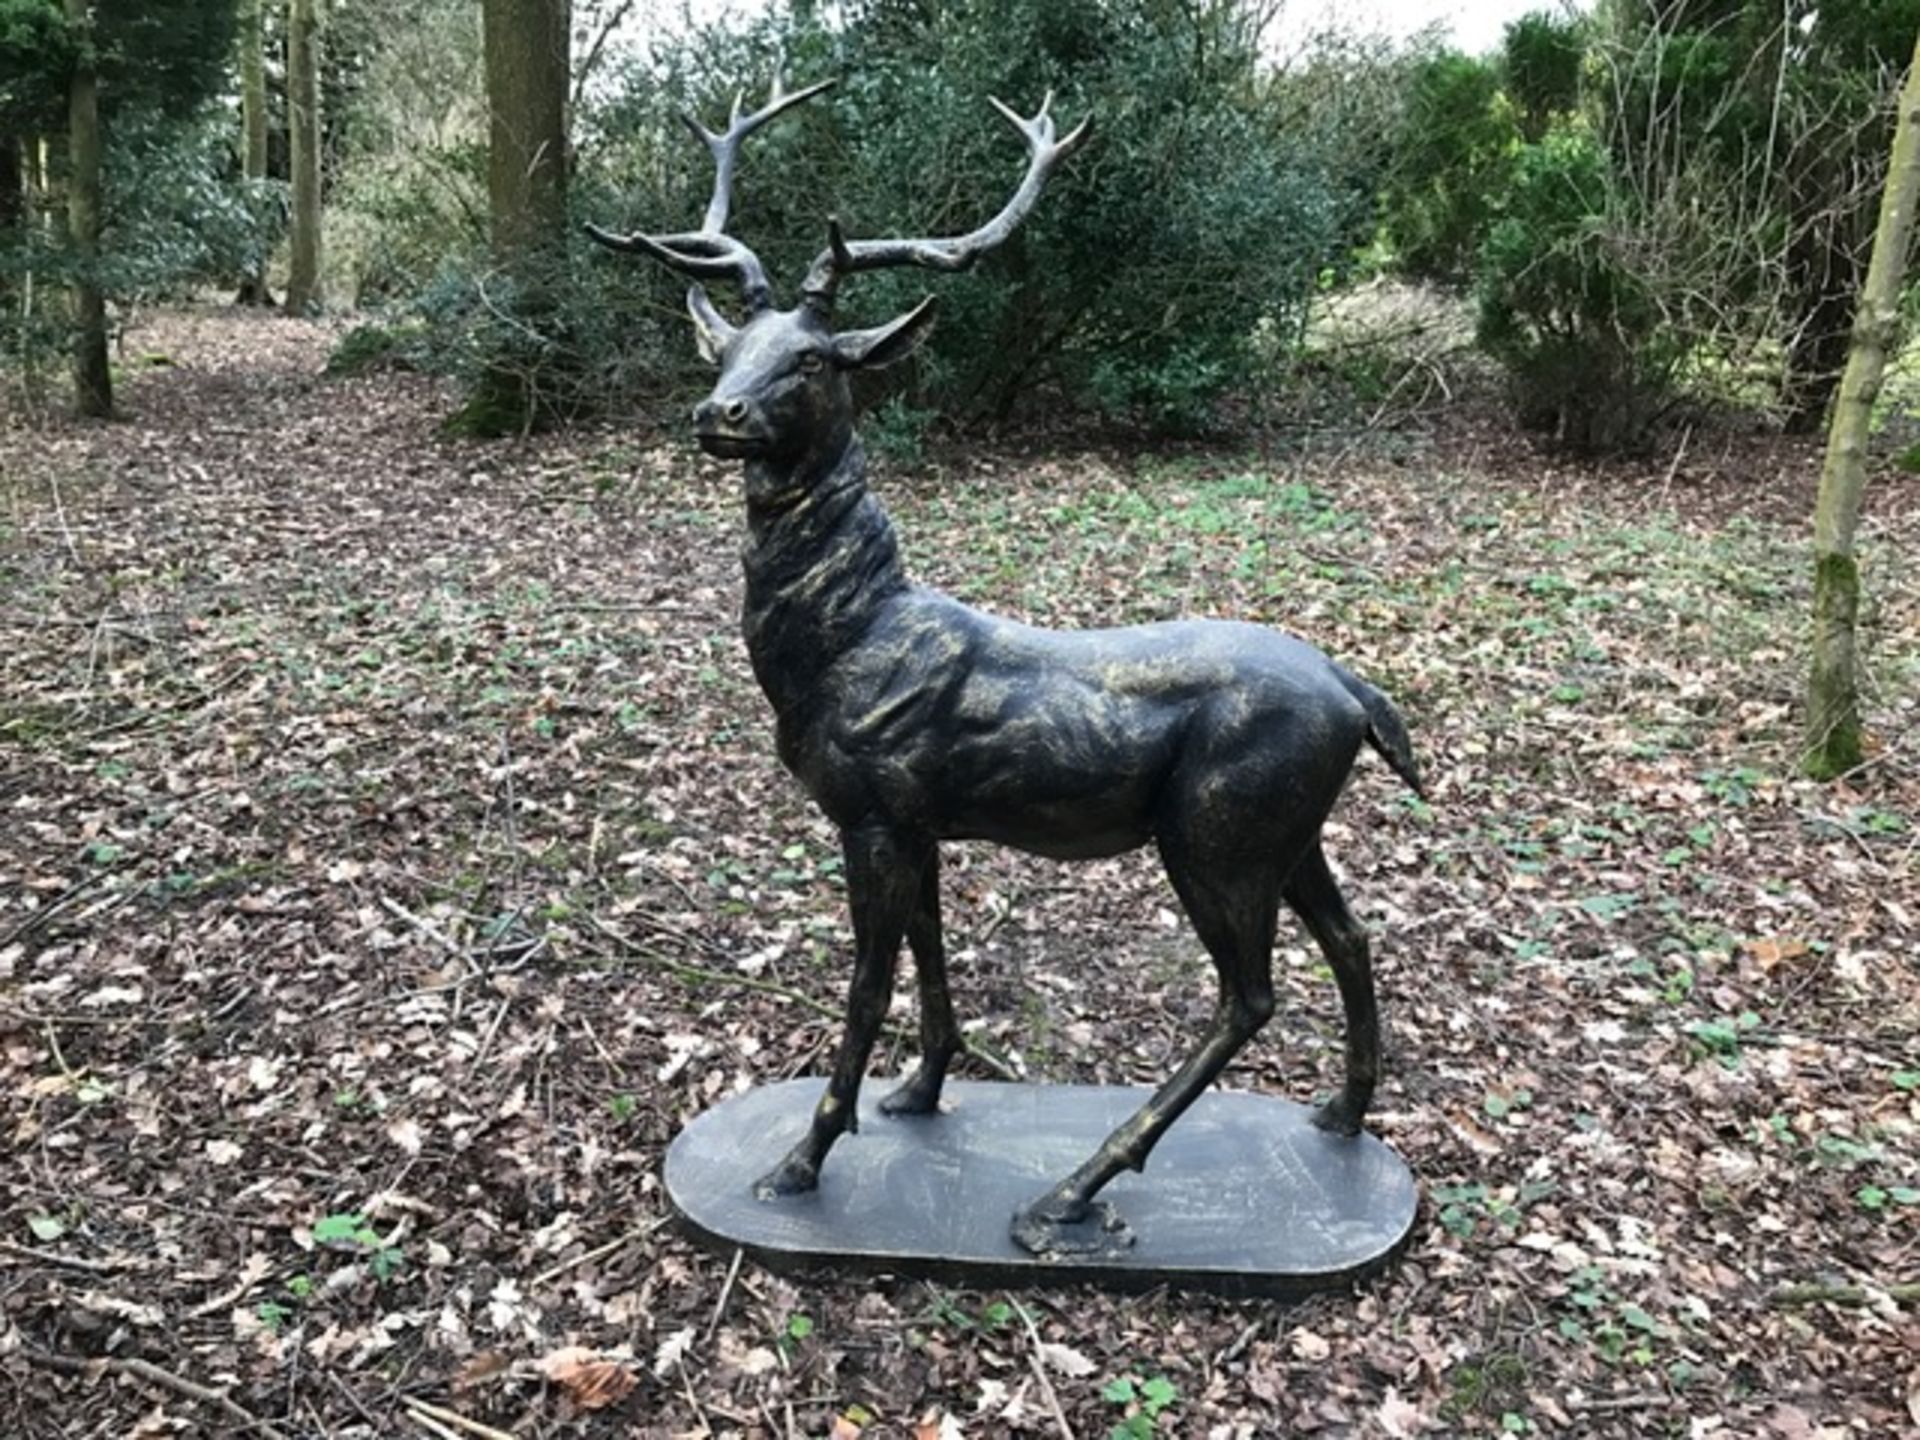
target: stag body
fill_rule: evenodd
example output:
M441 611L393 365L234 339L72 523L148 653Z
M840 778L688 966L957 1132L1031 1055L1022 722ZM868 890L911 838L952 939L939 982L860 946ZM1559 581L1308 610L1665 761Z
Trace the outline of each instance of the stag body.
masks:
M1304 642L1246 623L1195 621L1080 632L1051 632L988 615L907 580L889 521L867 487L846 372L899 359L927 332L929 304L874 330L834 333L827 319L839 275L880 263L958 268L1009 232L1084 129L1056 144L1045 110L1020 126L1034 156L1025 182L999 218L955 241L845 242L836 225L796 310L773 310L756 260L714 224L688 236L603 238L703 275L732 272L758 304L739 328L719 317L697 286L688 297L703 352L722 367L714 394L695 410L696 435L709 454L745 460L748 524L744 629L755 672L775 712L780 757L841 831L857 950L846 1034L808 1131L756 1189L766 1199L813 1188L827 1151L854 1122L858 1090L889 999L903 936L913 951L920 985L922 1055L914 1074L881 1105L890 1114L932 1113L960 1039L948 993L938 902L938 843L978 838L1065 860L1113 855L1152 841L1220 976L1220 1003L1206 1039L1174 1076L1084 1164L1015 1217L1014 1238L1037 1252L1109 1247L1113 1220L1092 1227L1096 1193L1123 1168L1141 1169L1158 1138L1272 1014L1271 953L1280 905L1294 909L1327 955L1343 999L1348 1027L1345 1084L1316 1118L1337 1133L1357 1132L1378 1076L1378 1024L1366 936L1349 914L1322 855L1318 836L1363 744L1372 744L1410 786L1419 783L1404 727L1386 698ZM725 179L738 138L798 98L777 95L765 109L708 138Z

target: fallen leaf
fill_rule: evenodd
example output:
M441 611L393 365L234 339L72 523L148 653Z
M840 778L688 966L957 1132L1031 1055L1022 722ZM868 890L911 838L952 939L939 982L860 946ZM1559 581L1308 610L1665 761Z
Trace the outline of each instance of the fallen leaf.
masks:
M1746 941L1744 947L1764 971L1770 971L1784 961L1800 957L1808 953L1808 946L1805 941L1795 938L1757 938Z
M1395 1440L1402 1440L1423 1433L1427 1427L1425 1417L1419 1408L1403 1399L1394 1387L1388 1387L1376 1416L1383 1430Z
M539 1369L545 1377L562 1388L575 1406L584 1411L608 1407L625 1398L637 1385L637 1377L623 1363L603 1357L587 1347L569 1346L552 1352L540 1360ZM683 1332L691 1339L691 1329Z
M689 1326L675 1331L663 1340L657 1350L653 1366L655 1375L664 1377L674 1366L683 1362L693 1343L695 1336L694 1328Z
M1296 1358L1312 1363L1324 1360L1331 1354L1331 1345L1324 1337L1306 1327L1297 1327L1289 1334L1289 1346Z
M410 1156L418 1156L422 1148L422 1138L420 1126L413 1119L403 1118L394 1121L387 1126L387 1135L397 1146Z
M452 1384L456 1391L471 1389L506 1372L511 1368L512 1362L508 1355L498 1350L484 1350L472 1356L455 1375Z
M1083 1378L1097 1370L1097 1364L1080 1352L1067 1345L1051 1342L1041 1342L1038 1346L1040 1357L1047 1366L1070 1378Z

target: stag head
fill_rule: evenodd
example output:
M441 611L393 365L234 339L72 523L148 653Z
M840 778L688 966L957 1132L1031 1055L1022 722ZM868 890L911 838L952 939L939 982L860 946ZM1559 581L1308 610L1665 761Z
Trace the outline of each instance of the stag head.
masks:
M1012 197L995 218L969 234L950 238L848 241L836 217L828 220L828 243L805 275L800 303L790 310L776 308L762 262L743 242L725 233L740 142L769 119L832 86L829 80L786 95L776 76L767 104L744 117L737 97L725 131L713 132L688 115L684 123L707 145L715 161L715 186L700 230L673 234L616 236L589 224L590 237L613 250L647 254L696 281L686 296L702 357L721 370L715 389L694 411L695 436L706 453L797 468L811 456L829 460L843 451L852 433L852 406L848 372L889 365L909 355L931 329L933 298L879 327L835 332L831 322L839 282L858 271L912 265L943 271L962 270L1005 241L1031 210L1054 166L1084 143L1091 122L1084 121L1063 139L1057 139L1048 96L1035 116L1024 119L996 99L991 103L1019 130L1029 147L1029 169ZM733 325L715 307L698 281L717 279L736 282L748 315Z

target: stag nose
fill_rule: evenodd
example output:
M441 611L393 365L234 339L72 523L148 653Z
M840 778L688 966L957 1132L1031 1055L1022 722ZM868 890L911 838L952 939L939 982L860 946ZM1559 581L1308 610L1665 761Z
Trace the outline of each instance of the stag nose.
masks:
M749 406L745 399L737 398L722 401L712 397L696 406L693 412L693 418L697 428L711 428L720 423L733 426L741 424L747 417Z

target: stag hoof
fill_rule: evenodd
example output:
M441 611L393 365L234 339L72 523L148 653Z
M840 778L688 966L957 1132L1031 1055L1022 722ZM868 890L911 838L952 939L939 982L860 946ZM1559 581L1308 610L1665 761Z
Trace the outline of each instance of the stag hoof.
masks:
M1350 1137L1360 1134L1366 1103L1343 1092L1340 1096L1316 1108L1312 1113L1311 1122L1316 1128L1328 1133Z
M1135 1236L1121 1215L1105 1201L1071 1201L1049 1195L1015 1212L1010 1230L1012 1240L1040 1259L1117 1256L1134 1246Z
M932 1114L937 1112L941 1086L940 1079L930 1076L925 1070L917 1070L911 1077L884 1097L878 1107L882 1114L891 1117Z
M770 1201L815 1190L818 1184L818 1167L816 1163L803 1157L790 1155L773 1170L756 1182L753 1192L757 1200Z

